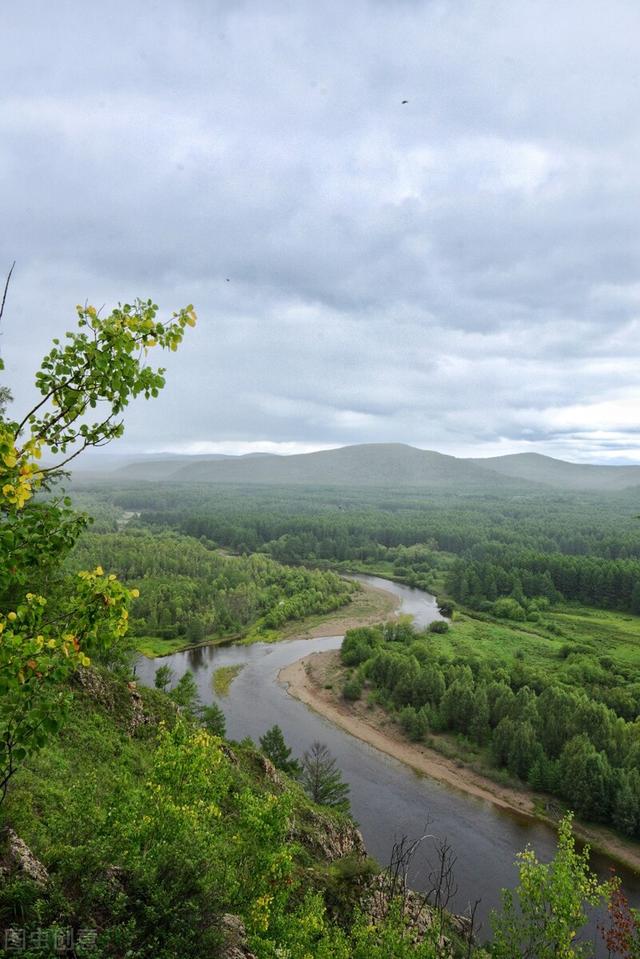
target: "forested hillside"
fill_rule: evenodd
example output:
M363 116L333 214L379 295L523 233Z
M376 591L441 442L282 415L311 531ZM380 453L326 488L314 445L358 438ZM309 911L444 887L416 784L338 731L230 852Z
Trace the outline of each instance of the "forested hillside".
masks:
M630 493L602 496L592 494L472 495L434 493L422 498L412 494L365 490L340 492L312 489L247 490L186 486L181 492L181 507L176 509L170 487L159 485L143 488L100 487L87 494L101 502L140 513L139 523L159 531L168 527L245 554L261 550L280 562L342 568L374 568L426 588L445 579L447 592L462 605L486 611L498 600L497 616L526 619L532 599L551 603L575 601L598 608L640 612L640 526L635 499Z
M424 493L402 490L387 491L368 488L343 490L293 487L210 487L194 484L90 485L77 482L73 486L93 503L104 500L126 510L141 511L143 521L152 525L174 527L195 537L203 536L230 549L250 552L267 547L280 553L278 558L287 561L326 559L341 561L347 559L377 560L385 557L385 550L401 545L430 544L442 552L461 553L477 545L513 546L538 552L619 559L640 557L640 526L637 496L628 492L610 495L545 493L503 495L488 491L467 495L452 490Z
M421 450L402 444L364 444L317 452L289 456L235 457L215 461L205 458L185 464L176 463L170 475L171 480L181 483L248 484L359 487L367 486L396 488L458 486L465 489L485 488L491 483L507 489L517 484L511 478L488 472L480 465L428 450ZM122 471L124 477L131 471L139 475L141 467L137 465ZM155 478L150 467L145 473L151 478ZM163 465L163 479L168 477Z
M275 629L288 621L334 610L347 603L357 588L355 584L332 573L285 566L264 555L242 557L228 556L190 537L169 532L153 534L145 529L125 529L118 533L86 533L79 541L67 562L69 570L79 570L101 565L107 573L114 573L140 593L133 603L130 616L130 634L135 637L149 636L198 644L205 639L242 634L254 625L263 630Z
M498 614L513 619L526 619L527 600L542 598L550 602L568 600L606 609L616 609L640 614L640 561L636 559L612 560L596 557L573 556L527 552L516 549L497 549L494 545L482 549L477 547L464 558L456 561L447 580L447 587L452 596L463 604L480 609L493 608ZM514 601L509 605L500 601L507 597Z
M572 463L535 453L516 454L478 459L472 461L503 476L541 484L559 489L578 491L599 490L605 492L640 486L640 468L635 465L609 465L582 463Z

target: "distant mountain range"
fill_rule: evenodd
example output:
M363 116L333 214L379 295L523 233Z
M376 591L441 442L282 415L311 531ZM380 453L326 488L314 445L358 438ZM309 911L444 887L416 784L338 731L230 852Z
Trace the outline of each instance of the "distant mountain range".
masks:
M401 444L364 444L299 455L250 454L242 456L209 455L193 456L168 455L164 456L114 457L108 464L106 458L96 457L88 465L90 472L78 472L78 477L110 479L115 482L144 481L195 482L200 483L371 487L392 488L397 487L513 490L523 486L549 487L560 490L613 492L640 485L640 466L575 464L534 453L526 453L487 458L459 458Z

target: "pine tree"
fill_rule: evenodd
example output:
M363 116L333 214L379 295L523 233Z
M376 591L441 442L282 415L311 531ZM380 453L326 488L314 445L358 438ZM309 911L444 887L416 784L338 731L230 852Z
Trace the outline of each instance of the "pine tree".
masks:
M636 580L633 585L631 595L631 611L636 614L640 614L640 580Z
M175 677L175 673L171 666L167 665L162 665L155 672L154 684L156 688L166 693L166 691L173 681Z
M291 758L292 750L286 743L281 728L276 724L267 731L259 740L261 749L277 768L290 775L296 777L300 775L302 768L298 760Z
M545 788L545 774L544 765L545 761L543 758L535 761L529 771L528 777L528 781L531 788L537 791L543 791Z
M475 691L474 698L474 708L473 713L469 727L469 733L472 739L480 744L486 743L490 735L490 729L489 724L490 712L487 694L485 686L478 686Z
M516 721L513 728L513 734L509 746L509 750L507 758L507 765L510 771L522 779L526 779L530 770L537 760L542 758L543 753L534 729L529 721L524 722Z
M640 797L634 790L629 775L625 772L620 772L620 781L616 791L613 809L613 821L617 828L627 835L634 836L637 832L640 825Z
M175 703L187 714L193 716L199 711L200 705L198 688L192 673L188 670L178 682L170 694Z
M200 712L200 719L204 727L210 732L220 737L224 738L226 731L226 722L223 710L215 703L210 704L212 705L204 706Z
M309 795L316 803L333 807L343 812L349 812L349 785L343 782L341 774L327 746L315 740L309 751L305 751L302 762L301 782Z

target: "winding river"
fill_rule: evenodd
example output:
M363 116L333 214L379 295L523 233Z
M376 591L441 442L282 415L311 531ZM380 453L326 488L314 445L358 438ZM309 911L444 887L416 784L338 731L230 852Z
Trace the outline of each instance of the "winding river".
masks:
M545 825L503 809L419 775L406 766L333 725L287 693L277 681L279 670L312 652L339 648L342 636L334 636L267 644L198 647L157 660L140 659L136 671L141 682L152 686L156 668L162 663L171 665L178 679L187 669L193 672L203 703L218 701L226 716L228 737L238 740L248 736L256 741L268 728L277 723L298 756L316 739L328 744L350 786L353 816L359 823L369 852L382 864L387 863L393 842L404 835L412 839L426 832L448 839L457 858L455 869L458 891L450 907L460 913L480 896L479 918L487 931L489 910L498 905L500 888L516 883L515 854L530 842L542 860L550 858L555 850L555 833ZM433 595L371 576L359 577L365 584L392 592L400 601L399 612L412 615L418 628L440 617ZM211 676L218 667L242 663L244 667L232 684L228 695L219 699L212 691ZM414 862L411 884L418 889L424 885L426 862L434 847L426 843ZM640 906L640 876L618 868L631 903ZM610 865L604 857L594 856L591 863L603 875Z

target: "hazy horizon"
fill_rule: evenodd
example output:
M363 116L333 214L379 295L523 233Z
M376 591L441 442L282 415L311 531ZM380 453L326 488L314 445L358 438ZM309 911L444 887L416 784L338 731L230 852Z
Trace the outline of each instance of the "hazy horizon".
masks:
M205 458L213 456L242 457L264 455L273 455L281 457L293 456L319 452L329 452L350 447L368 445L387 446L392 445L407 446L423 452L443 453L442 451L425 447L419 447L412 444L390 442L375 444L345 444L337 446L325 446L304 450L283 451L270 449L244 451L237 451L236 445L227 443L227 449L200 450L199 452L184 452L168 449L123 452L122 448L113 446L98 450L94 450L72 464L71 469L94 468L98 461L106 462L110 459L117 461L133 460L141 458L158 459L165 457L200 457ZM625 459L609 460L605 463L590 463L557 457L552 458L579 465L640 466L640 463ZM476 454L455 457L461 459L491 459L495 455L480 451ZM516 453L506 454L496 455L520 455ZM267 443L265 447L274 446Z

